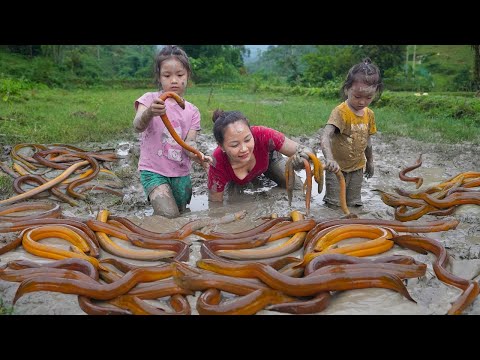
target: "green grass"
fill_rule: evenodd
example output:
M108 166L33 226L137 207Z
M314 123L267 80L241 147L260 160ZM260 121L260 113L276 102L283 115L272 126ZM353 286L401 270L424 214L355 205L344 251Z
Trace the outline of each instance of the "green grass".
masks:
M324 121L328 117L334 102L311 97L293 96L286 96L279 94L261 94L247 93L241 90L231 90L227 89L219 90L214 89L210 94L210 89L198 88L193 91L189 92L191 101L200 109L202 117L202 126L205 131L209 131L213 128L212 115L215 109L232 110L237 110L243 112L249 119L252 125L262 125L275 128L289 135L300 135L311 134L319 130Z
M416 49L417 67L422 66L426 68L432 75L436 91L441 91L445 89L451 89L459 73L465 71L471 74L473 67L473 61L474 57L470 45L416 45ZM412 65L413 53L413 45L409 45L409 53L410 65Z
M13 179L8 175L4 174L2 170L0 170L0 193L8 197L10 197L14 195L13 186Z
M4 299L0 298L0 315L11 315L13 312L14 308L11 306L4 306L3 300Z
M433 64L437 64L443 68L451 70L453 72L458 71L458 68L465 66L471 67L473 64L473 52L471 49L470 45L416 45L416 52L417 56L424 56L429 63ZM409 45L409 54L413 55L413 45Z
M73 90L48 89L44 90L29 90L16 101L0 102L0 145L14 145L18 143L57 143L107 142L113 140L125 140L130 141L136 139L132 124L135 113L133 104L136 99L151 89L96 90ZM250 119L252 124L272 127L290 136L312 135L323 127L332 109L339 104L338 100L325 100L315 96L286 95L271 93L251 93L244 90L215 86L212 92L210 87L194 87L187 90L186 99L194 104L201 110L203 133L211 133L213 124L211 120L214 109L235 110L241 111ZM451 118L438 111L433 115L405 105L397 109L390 105L382 107L371 106L376 115L378 130L383 133L404 136L426 141L454 143L464 141L480 143L480 136L477 124L470 118Z
M437 118L413 112L406 112L394 111L384 108L375 110L378 130L386 134L407 137L427 142L438 143L444 142L453 143L465 141L480 143L480 132L477 125L473 122L448 118Z

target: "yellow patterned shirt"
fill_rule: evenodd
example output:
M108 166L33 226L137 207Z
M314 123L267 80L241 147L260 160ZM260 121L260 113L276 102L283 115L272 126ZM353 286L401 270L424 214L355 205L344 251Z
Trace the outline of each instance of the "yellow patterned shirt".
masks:
M364 108L364 116L359 116L353 113L345 101L333 109L327 123L336 126L340 131L335 133L331 140L331 149L334 158L344 172L351 172L365 167L366 160L364 152L367 146L368 137L376 133L376 128L374 112L368 108Z

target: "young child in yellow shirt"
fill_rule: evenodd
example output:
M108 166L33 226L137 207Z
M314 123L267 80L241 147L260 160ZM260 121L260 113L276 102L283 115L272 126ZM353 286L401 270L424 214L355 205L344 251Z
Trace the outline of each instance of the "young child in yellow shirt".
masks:
M322 152L326 160L325 169L326 169L325 178L326 190L324 201L328 204L339 206L339 185L335 173L341 170L345 178L346 186L346 197L348 206L362 206L361 192L363 177L369 178L373 176L374 170L371 136L377 132L376 128L374 112L368 107L375 97L380 96L383 89L383 85L379 69L368 58L353 66L349 71L342 87L342 91L345 101L333 109L322 134L321 143Z

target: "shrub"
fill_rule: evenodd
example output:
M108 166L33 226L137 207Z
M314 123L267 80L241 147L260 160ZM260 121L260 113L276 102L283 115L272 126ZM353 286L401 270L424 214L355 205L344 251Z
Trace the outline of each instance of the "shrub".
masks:
M14 79L6 77L2 74L0 74L0 96L3 102L7 102L22 99L28 99L28 95L27 92L32 89L41 87L45 88L46 86L33 83L23 78L18 79Z

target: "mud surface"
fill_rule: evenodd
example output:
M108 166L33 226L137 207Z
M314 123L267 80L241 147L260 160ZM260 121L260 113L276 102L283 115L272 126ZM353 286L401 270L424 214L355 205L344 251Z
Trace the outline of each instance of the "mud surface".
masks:
M111 144L76 144L85 149L115 148L124 158L113 165L112 170L124 181L124 199L108 194L92 194L79 208L62 204L64 214L84 218L94 218L99 210L106 208L113 214L128 217L137 224L154 231L163 232L174 230L193 219L208 217L215 218L242 210L248 210L245 219L219 226L214 230L237 232L258 225L260 217L276 213L280 216L287 216L291 210L305 211L304 197L300 191L295 191L292 204L289 208L286 191L277 187L270 180L262 179L255 185L247 186L241 194L232 194L223 204L209 205L207 200L206 173L195 163L192 177L194 188L190 211L175 220L152 215L153 210L146 200L139 179L136 167L139 153L138 143L134 141ZM469 144L426 144L406 138L387 137L379 133L373 139L375 174L371 179L365 181L362 191L363 207L350 210L362 218L393 219L393 209L383 203L374 188L392 192L395 186L410 191L415 191L415 184L401 181L398 176L400 170L415 163L420 153L423 153L423 165L409 175L424 177L422 189L466 171L480 171L480 157L477 146ZM431 265L435 258L432 254L424 255L395 246L386 254L407 254L429 265L426 276L408 281L407 288L416 303L411 302L398 293L383 289L368 289L339 292L334 296L329 307L319 314L446 314L452 302L460 295L461 290L438 281ZM479 280L480 270L480 206L464 205L458 208L452 216L461 221L457 229L446 232L428 234L428 236L442 242L450 255L450 271L463 278ZM23 296L15 305L13 314L84 314L78 305L76 296L47 292L37 292ZM341 209L326 207L322 201L323 193L313 192L310 217L316 220L342 217ZM0 280L0 294L5 306L9 307L19 284ZM21 248L0 256L0 265L17 258L26 258L38 261L38 257L25 253ZM322 157L319 145L320 133L310 137L293 138L312 148ZM200 135L200 151L210 154L215 146L212 135ZM200 241L192 234L191 254L189 264L194 265L199 256ZM477 299L463 314L480 314L480 303ZM196 297L188 296L194 315ZM422 222L438 219L432 216L425 216L417 221ZM4 161L9 149L4 149L4 153L0 155ZM9 241L5 235L1 234L0 241ZM258 314L278 314L264 310ZM304 172L297 172L304 178Z

